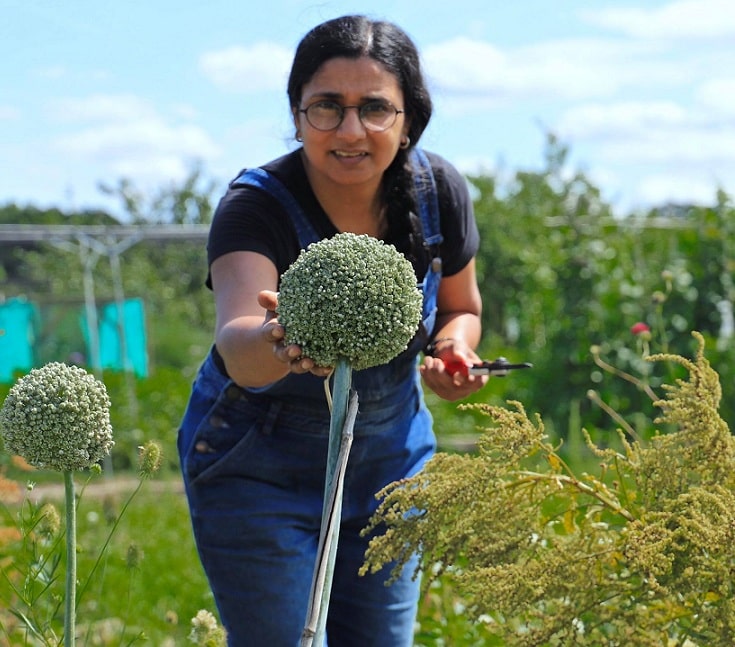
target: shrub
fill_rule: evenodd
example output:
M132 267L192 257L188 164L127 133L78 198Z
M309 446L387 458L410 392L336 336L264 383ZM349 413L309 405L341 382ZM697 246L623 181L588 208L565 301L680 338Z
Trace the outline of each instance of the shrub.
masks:
M412 551L420 551L423 569L434 577L444 572L468 601L468 612L475 621L484 620L489 633L513 645L599 645L604 644L729 646L735 643L735 586L732 575L735 564L735 441L718 411L721 393L718 376L704 356L704 337L694 332L700 346L694 362L675 355L651 356L651 361L672 361L685 367L690 377L665 386L666 397L655 402L662 412L656 423L671 427L670 433L656 433L646 442L618 430L620 449L601 448L587 441L599 460L599 474L575 473L548 442L540 417L530 420L520 402L508 407L470 404L495 422L481 437L477 456L437 454L421 474L387 487L371 527L387 523L388 531L372 540L363 570L376 570L395 559L400 568Z

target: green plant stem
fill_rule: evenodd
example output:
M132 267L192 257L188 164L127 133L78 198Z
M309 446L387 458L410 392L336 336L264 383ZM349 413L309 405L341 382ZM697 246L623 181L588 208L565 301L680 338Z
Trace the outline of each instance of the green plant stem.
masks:
M346 361L340 360L335 368L334 377L334 386L331 417L326 480L325 485L325 500L327 502L335 480L343 430L347 414L349 394L351 384L352 368ZM314 645L322 645L325 637L327 613L330 599L331 587L338 542L341 504L341 497L333 503L336 507L334 518L335 525L328 550L326 577L322 594L319 617L316 634L314 640ZM329 524L328 517L329 513L325 506L322 524Z
M591 390L587 392L590 400L591 400L605 412L620 424L623 429L637 442L641 442L641 438L633 427L623 418L615 410L602 400L597 392Z
M66 551L67 555L66 574L64 639L64 647L75 647L75 619L76 610L75 606L76 594L76 536L77 532L76 525L76 512L75 489L73 474L71 470L64 471L66 520Z
M625 482L625 476L620 466L620 459L617 455L614 459L615 470L618 477L619 487L620 492L626 504L626 505L630 504L630 500Z
M640 379L626 372L611 365L600 358L598 354L593 354L593 361L604 370L625 380L636 386L638 389L643 390L650 399L654 402L659 399L650 386Z
M333 371L334 383L333 396L331 400L331 411L323 512L318 554L312 584L309 607L301 642L302 647L325 644L326 622L339 534L342 500L342 485L347 458L352 440L352 429L357 411L356 393L350 398L352 368L346 361L340 360Z
M105 541L98 553L96 560L87 577L79 593L80 602L84 595L91 581L93 576L101 563L103 557L122 519L131 503L143 486L143 480L140 480L134 491L130 495L122 507L113 524L109 531Z
M636 517L616 501L605 496L601 491L586 484L575 477L561 474L548 474L525 471L517 472L519 478L508 485L514 486L526 483L544 481L551 481L556 482L560 487L564 484L569 485L590 496L598 500L606 507L631 522L635 521Z

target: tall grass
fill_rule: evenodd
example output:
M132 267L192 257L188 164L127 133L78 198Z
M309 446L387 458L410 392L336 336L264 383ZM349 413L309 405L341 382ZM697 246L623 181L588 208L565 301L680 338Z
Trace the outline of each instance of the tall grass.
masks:
M165 480L146 483L122 516L89 585L81 591L78 613L78 646L155 645L159 647L179 647L187 644L192 619L201 608L215 612L215 605L195 548L185 499L179 478L169 477ZM115 486L99 477L83 491L78 510L78 573L82 580L92 571L113 524L137 483L134 479L118 478ZM433 585L422 597L414 645L470 647L488 646L482 627L468 623L463 613L463 604L450 587L441 581ZM19 605L8 578L0 578L0 647L43 644L30 638L20 643L16 633L11 642L4 634L18 621L11 611ZM24 503L1 504L0 528L14 523L23 509L39 508L44 500L61 504L63 492L47 485L27 493ZM0 566L7 569L10 559L19 559L19 547L0 543ZM63 577L52 578L43 599L52 601L62 594ZM60 628L64 619L60 611L50 614L49 622ZM61 573L63 561L56 568Z
M137 482L122 480L119 489L99 479L84 491L78 506L78 577L84 583L89 573L95 572L88 584L80 586L77 631L79 645L109 645L150 644L161 646L185 645L191 628L190 621L200 609L214 610L214 603L196 553L190 529L186 503L178 480L146 483L119 521L111 540L99 559L101 550ZM0 581L0 645L18 646L43 644L29 638L23 643L16 632L11 639L6 635L18 621L18 613L32 612L23 608L23 599L30 584L21 582L20 571L43 560L43 548L30 548L30 541L0 543L0 565L4 574ZM46 622L51 626L61 627L63 618L53 602L61 597L63 561L47 560L43 578L46 582L42 597L34 606L44 603ZM2 506L0 524L8 528L22 516L31 520L43 501L60 502L57 491L43 487L44 495L32 490L24 502ZM108 493L97 494L98 487Z

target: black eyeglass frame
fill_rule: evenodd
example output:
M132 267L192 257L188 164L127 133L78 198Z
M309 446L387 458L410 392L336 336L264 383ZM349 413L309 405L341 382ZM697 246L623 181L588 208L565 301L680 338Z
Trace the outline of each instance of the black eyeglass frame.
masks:
M347 110L353 108L357 110L360 123L368 130L372 132L383 132L391 128L395 124L399 114L404 114L405 111L397 108L390 102L385 100L376 100L368 101L360 105L350 105L344 106L335 101L330 100L320 99L312 103L305 108L298 109L298 113L303 113L310 126L322 132L327 132L338 129L343 122ZM319 104L331 104L340 110L340 116L338 122L333 126L329 128L320 128L311 121L308 110ZM394 112L393 120L387 125L381 128L377 128L373 125L366 122L363 117L363 111L365 108L377 104L391 108Z

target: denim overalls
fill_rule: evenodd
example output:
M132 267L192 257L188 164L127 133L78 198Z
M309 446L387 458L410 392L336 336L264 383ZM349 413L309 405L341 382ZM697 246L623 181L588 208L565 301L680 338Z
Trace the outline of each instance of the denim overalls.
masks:
M237 387L216 365L211 353L200 368L179 432L178 447L197 548L231 647L297 647L305 621L321 521L330 417L324 394L324 379L311 375L289 375L269 387L253 390ZM412 579L415 558L398 581L386 588L389 566L376 575L358 576L368 540L359 534L376 508L375 493L390 482L415 474L436 450L430 415L424 403L417 368L417 354L427 341L434 324L442 261L435 256L423 282L423 324L409 349L388 364L352 373L352 382L360 401L345 481L342 518L327 628L328 647L411 647L420 584ZM436 250L441 239L433 175L422 151L413 153L420 214L427 244ZM278 181L261 169L254 169L234 181L263 187L285 204L304 248L318 238L292 195Z

